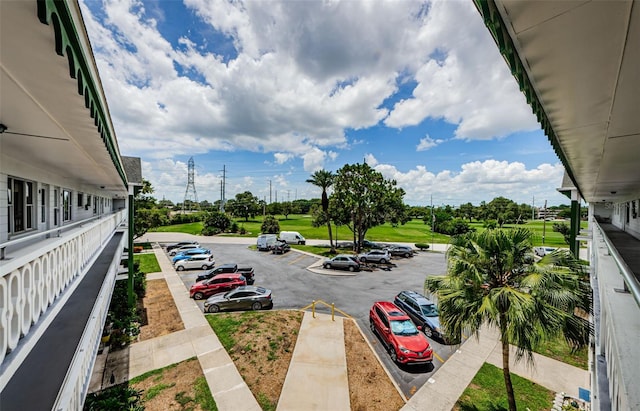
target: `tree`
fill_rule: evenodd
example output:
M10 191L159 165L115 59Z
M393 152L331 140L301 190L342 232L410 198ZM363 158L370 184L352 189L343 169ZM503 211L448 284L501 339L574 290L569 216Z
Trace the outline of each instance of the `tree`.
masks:
M254 218L258 215L261 215L263 210L259 202L259 199L250 192L246 190L245 192L236 194L235 199L229 200L225 206L225 210L230 212L235 216L245 218L245 222L250 218Z
M565 242L566 244L570 244L570 226L564 223L554 223L553 226L553 230L554 232L558 232L562 234Z
M264 234L278 234L280 231L279 223L275 216L271 215L267 215L264 220L261 226L261 232Z
M322 213L323 211L324 215L322 219L326 221L330 243L331 252L335 252L335 249L332 236L331 221L329 210L329 200L327 192L327 189L333 185L335 177L332 172L324 170L318 170L311 175L311 177L305 181L322 189L321 200Z
M591 324L585 318L575 314L579 311L589 312L591 305L589 279L582 266L565 250L549 254L536 263L532 253L531 232L520 227L510 230L487 230L481 233L473 233L452 238L452 244L447 254L448 266L447 275L427 278L424 286L438 297L441 323L446 333L451 336L460 336L464 329L476 335L482 325L496 326L501 336L504 381L510 410L515 411L516 406L509 367L509 347L512 343L517 347L516 360L526 357L533 364L532 350L542 341L562 335L571 347L578 348L588 344Z
M224 213L215 211L206 213L205 218L203 224L202 235L214 235L227 230L231 225L231 221L229 217Z
M354 250L359 252L367 230L391 220L392 216L397 215L397 210L404 210L403 197L405 193L403 189L396 187L396 180L386 180L382 174L376 171L367 164L346 165L339 169L334 179L334 193L331 198L329 213L337 224L346 225L353 233Z
M142 187L136 189L134 200L134 239L141 237L150 229L162 225L168 221L168 209L156 209L156 200L150 195L155 191L149 181L143 179Z

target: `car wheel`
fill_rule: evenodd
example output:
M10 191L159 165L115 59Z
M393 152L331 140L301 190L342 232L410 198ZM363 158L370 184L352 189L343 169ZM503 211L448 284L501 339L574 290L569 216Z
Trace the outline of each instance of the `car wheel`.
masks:
M350 272L354 272L355 271L355 267L353 266L349 266L349 270Z
M210 313L216 313L220 311L220 309L218 305L212 305L208 307L207 310Z
M198 292L194 294L194 299L196 300L200 300L204 298L204 297L203 293L199 292Z
M376 332L374 323L370 318L370 330L373 332L371 333L375 333Z
M178 267L177 265L177 270L179 271L183 271L184 269L184 267L180 265Z
M253 311L257 310L260 310L262 307L261 303L256 301L256 302L253 303L251 307Z
M382 258L381 260L380 258L380 264L386 264L387 260L386 262L386 259Z
M364 263L368 262L366 261L368 260L364 257L360 258L360 260Z
M397 363L398 357L397 359L397 354L394 348L392 347L391 346L390 352L390 356L393 362L396 363Z
M331 264L325 264L324 267L326 269L331 269Z
M409 253L405 253L404 257L407 258L411 257L410 256L410 254Z
M203 264L202 268L201 266L202 270L205 270L209 268L209 266L205 264L204 266Z
M431 329L428 325L424 324L423 327L424 332L427 337L432 338L433 334L432 330Z

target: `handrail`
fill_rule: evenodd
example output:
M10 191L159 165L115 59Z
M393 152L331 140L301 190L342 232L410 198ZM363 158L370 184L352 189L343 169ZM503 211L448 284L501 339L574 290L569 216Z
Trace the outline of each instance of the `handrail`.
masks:
M622 276L627 287L639 307L640 307L640 284L632 271L620 255L615 247L611 242L602 227L595 221L593 221L600 231L610 253L621 272Z
M80 225L115 214L115 212L107 214L107 213L85 219L44 231L38 231L28 235L0 244L0 260L5 260L5 248L25 242L30 241L48 234L54 233L58 234L55 236L60 237L61 231Z
M335 308L335 303L328 304L322 300L313 300L312 303L307 306L302 308L302 311L306 310L310 308L312 309L312 314L314 319L315 317L315 311L316 304L322 304L326 306L331 309L332 321L335 321L334 316L335 318L335 311L337 311L347 318L352 318L352 317L343 311L337 308Z

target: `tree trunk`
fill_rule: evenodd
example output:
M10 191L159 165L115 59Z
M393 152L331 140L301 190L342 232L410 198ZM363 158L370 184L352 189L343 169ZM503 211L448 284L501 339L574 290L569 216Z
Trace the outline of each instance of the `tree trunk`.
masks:
M510 347L509 340L506 335L506 317L503 313L500 316L500 323L501 335L502 349L503 371L503 375L505 383L508 400L509 410L512 411L517 411L514 392L510 375L509 362L510 353L509 349Z
M330 220L327 222L329 241L330 239L330 248L332 253L336 252L335 251L332 235L331 221Z

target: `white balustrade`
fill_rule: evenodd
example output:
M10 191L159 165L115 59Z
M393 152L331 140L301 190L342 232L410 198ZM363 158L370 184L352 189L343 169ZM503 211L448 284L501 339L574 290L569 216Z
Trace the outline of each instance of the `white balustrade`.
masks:
M26 336L41 317L68 286L80 275L87 271L87 264L91 262L102 249L102 245L109 239L116 229L128 217L125 209L104 218L92 221L84 227L80 226L70 231L63 233L61 237L48 239L41 242L41 247L34 252L17 253L0 262L0 365L5 361L6 354L16 349L22 337ZM102 303L108 306L108 301Z

